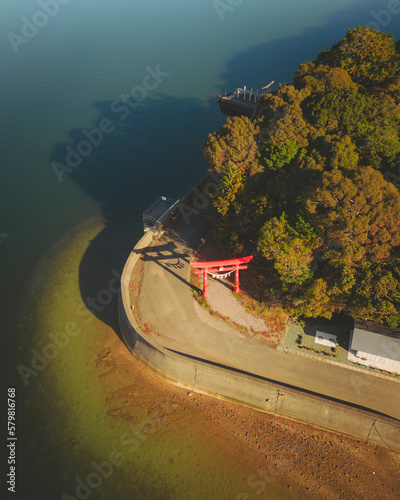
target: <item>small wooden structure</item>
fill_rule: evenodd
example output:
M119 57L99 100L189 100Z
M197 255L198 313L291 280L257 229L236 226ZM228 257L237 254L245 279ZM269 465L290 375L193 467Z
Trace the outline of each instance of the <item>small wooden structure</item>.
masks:
M253 118L258 108L260 100L263 96L269 93L274 82L274 81L262 88L262 92L254 91L251 87L250 91L245 85L243 88L238 88L233 92L224 96L220 95L219 98L219 102L220 108L223 113L231 116L244 115Z
M233 272L235 272L235 282L234 293L240 293L239 282L239 270L247 269L248 267L246 263L253 259L253 255L236 259L204 262L198 261L191 261L190 266L197 269L194 274L203 274L203 290L202 295L206 298L208 293L207 290L207 278L208 274L215 278L222 278L226 277Z

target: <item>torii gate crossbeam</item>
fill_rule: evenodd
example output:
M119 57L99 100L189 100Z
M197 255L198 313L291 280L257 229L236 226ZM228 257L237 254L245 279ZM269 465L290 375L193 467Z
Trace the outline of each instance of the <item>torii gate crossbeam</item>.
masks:
M243 265L253 259L253 254L249 256L235 259L216 261L200 262L202 261L191 261L190 266L196 269L195 274L203 274L203 290L202 295L206 298L208 294L207 287L207 277L208 273L226 272L230 272L235 271L235 282L234 293L240 293L239 282L239 270L247 269L249 267L247 265Z

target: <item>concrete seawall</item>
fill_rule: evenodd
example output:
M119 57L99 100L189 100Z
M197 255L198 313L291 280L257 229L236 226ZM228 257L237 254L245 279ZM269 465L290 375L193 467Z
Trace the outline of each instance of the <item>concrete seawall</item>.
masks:
M158 343L156 339L142 332L131 310L129 286L133 270L141 255L140 251L150 245L153 235L149 231L136 244L125 265L121 280L121 293L119 305L119 317L121 332L127 346L135 357L158 375L172 383L190 390L204 393L250 406L257 409L313 425L325 429L350 436L363 441L387 447L400 453L400 421L380 415L374 412L360 409L322 397L284 386L253 375L226 367L218 366L206 360L196 358L170 350Z

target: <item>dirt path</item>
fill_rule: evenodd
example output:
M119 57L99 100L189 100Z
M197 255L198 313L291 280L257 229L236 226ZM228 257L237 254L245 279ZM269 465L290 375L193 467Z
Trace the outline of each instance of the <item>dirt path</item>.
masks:
M216 280L210 279L208 286L208 295L207 300L212 310L216 311L223 316L228 317L231 321L248 329L251 329L257 332L264 332L268 330L264 320L261 319L247 313L244 308L233 295L232 292L231 285L222 280Z

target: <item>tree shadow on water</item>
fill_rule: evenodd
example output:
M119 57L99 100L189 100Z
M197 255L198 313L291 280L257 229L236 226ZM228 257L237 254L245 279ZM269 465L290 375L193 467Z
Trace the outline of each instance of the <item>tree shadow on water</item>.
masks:
M225 121L218 108L216 99L207 103L199 99L173 97L154 91L122 120L122 112L114 112L112 106L114 100L94 102L99 115L88 130L97 129L102 120L109 119L114 130L103 137L70 173L64 173L100 206L105 222L105 227L91 242L81 261L79 271L79 284L82 298L92 313L118 333L117 298L115 283L133 246L143 233L141 213L161 195L179 199L204 176L207 166L202 154L202 141ZM306 29L301 35L279 38L239 52L228 61L223 79L227 91L242 85L244 77L248 86L266 85L266 79L290 80L300 63L315 58L319 52L337 42L347 32L348 28L371 21L370 11L376 4L369 0L363 1L332 15L324 26ZM71 129L69 145L75 152L82 140L87 140L81 127ZM66 164L66 143L55 145L50 161Z
M345 36L348 30L359 25L369 25L378 28L379 24L371 11L378 13L388 8L388 0L360 0L330 15L325 23L321 26L309 27L305 29L298 35L277 37L273 40L258 45L237 53L228 61L223 78L225 86L224 91L231 91L245 84L249 88L260 89L274 80L273 89L277 89L279 84L291 82L294 74L301 63L316 59L320 52L331 47ZM389 23L379 29L394 33L396 40L400 35L398 15L391 15ZM387 23L386 14L382 14L381 18L383 23ZM266 33L268 33L268 16L266 22Z
M113 132L103 135L103 139L75 168L64 176L68 176L95 201L100 205L105 224L104 228L91 242L81 260L79 270L79 283L82 299L93 314L119 334L117 311L118 295L116 282L120 277L127 258L134 245L143 233L142 212L161 195L178 198L198 182L205 173L207 166L202 154L202 141L211 131L209 117L212 112L220 119L216 102L214 111L195 99L180 99L157 95L154 99L148 98L129 114L125 120L111 110L113 100L94 103L100 114L92 126L85 129L89 132L98 128L102 120L107 119L112 122ZM87 140L83 129L76 128L70 132L71 140L69 145L75 153L85 151L81 141ZM51 161L66 165L66 144L57 144L52 152Z

